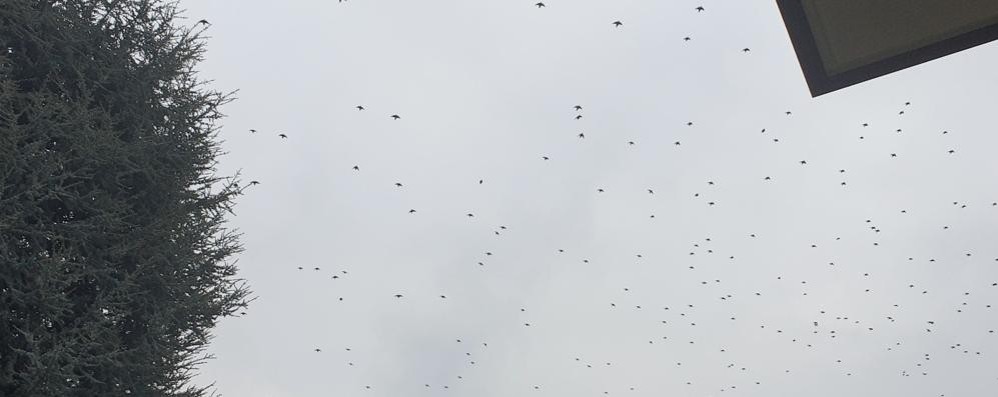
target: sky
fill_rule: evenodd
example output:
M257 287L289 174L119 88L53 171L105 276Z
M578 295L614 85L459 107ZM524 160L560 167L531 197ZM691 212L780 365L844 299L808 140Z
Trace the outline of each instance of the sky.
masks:
M998 389L998 139L995 135L998 44L991 43L817 98L811 98L775 2L768 0L545 0L541 9L531 0L380 0L316 1L182 0L188 25L207 19L208 52L199 72L217 91L237 91L219 133L225 152L217 172L260 182L240 198L230 225L241 232L245 251L235 258L256 299L243 316L221 320L197 382L228 396L843 396L983 396Z

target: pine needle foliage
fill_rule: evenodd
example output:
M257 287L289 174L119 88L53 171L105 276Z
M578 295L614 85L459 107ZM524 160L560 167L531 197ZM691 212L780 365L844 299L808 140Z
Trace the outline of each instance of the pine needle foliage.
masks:
M184 20L176 2L157 0L1 0L0 5L0 396L204 396L210 388L191 385L196 368L208 358L204 351L219 318L234 315L248 303L249 291L237 276L233 256L242 250L238 234L224 223L241 191L237 176L216 176L215 165L221 152L217 136L221 106L231 100L232 94L213 91L194 72L205 53L204 24Z

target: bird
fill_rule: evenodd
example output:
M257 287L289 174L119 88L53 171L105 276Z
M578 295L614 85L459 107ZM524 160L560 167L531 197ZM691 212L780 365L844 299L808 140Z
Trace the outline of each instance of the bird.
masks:
M687 36L682 39L685 41L691 41L691 37L689 36Z
M397 187L403 187L403 184L401 183L396 182L395 185Z
M394 297L397 298L401 298L404 296L401 294L395 294Z
M698 12L702 12L705 11L705 8L702 6L698 6L694 9Z
M250 180L250 185L259 185L260 183L259 181L253 180L251 182Z
M742 49L742 52L746 53L751 51L751 49L747 47Z
M612 23L615 27L619 27L623 25L623 23L622 22L618 20L619 21L615 21Z
M358 105L357 104L356 109L359 111L365 110L364 106Z
M396 120L400 119L400 116L398 114L394 114L390 116L392 119Z
M211 24L206 19L202 19L198 21L197 24L206 25L206 26Z
M546 161L550 159L548 156L542 156L542 159Z
M585 138L585 137L584 133L579 133L578 136L581 140L581 138Z
M283 139L287 139L289 137L285 134L280 132L279 137Z
M258 131L255 129L249 129L249 132L251 133L255 133Z
M538 8L546 7L546 6L543 2L539 2L534 5Z
M354 170L360 171L358 170L360 170L359 166L356 165L351 168Z
M410 209L408 212L411 214L417 212L415 209Z
M574 108L576 111L580 111L584 108L580 105L575 105Z
M578 115L576 115L575 118L577 120L581 119L584 116L580 114Z

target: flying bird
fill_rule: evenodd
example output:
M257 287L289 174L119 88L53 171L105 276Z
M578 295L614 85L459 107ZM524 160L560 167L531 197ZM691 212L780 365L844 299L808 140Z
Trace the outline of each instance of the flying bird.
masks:
M619 21L615 21L612 23L615 27L619 27L623 25L623 23L622 22L618 20Z
M534 5L538 8L546 7L546 6L543 2L539 2Z
M398 114L394 114L390 116L392 119L396 120L400 119L400 116Z
M280 132L279 137L283 139L287 139L289 137L285 134Z
M356 106L356 108L358 111L361 111L365 109L363 106L360 105Z

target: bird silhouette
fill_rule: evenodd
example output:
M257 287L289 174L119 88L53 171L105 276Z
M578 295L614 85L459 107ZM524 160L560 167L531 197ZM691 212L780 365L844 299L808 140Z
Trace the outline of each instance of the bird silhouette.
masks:
M390 116L391 118L395 120L399 120L400 118L401 117L397 114L394 114Z
M623 25L623 23L622 22L618 20L619 21L615 21L612 23L615 27L619 27Z
M365 110L364 106L359 105L355 107L359 111Z
M546 7L546 6L543 2L539 2L534 5L538 8Z
M285 134L280 132L279 137L283 139L287 139L289 137Z

